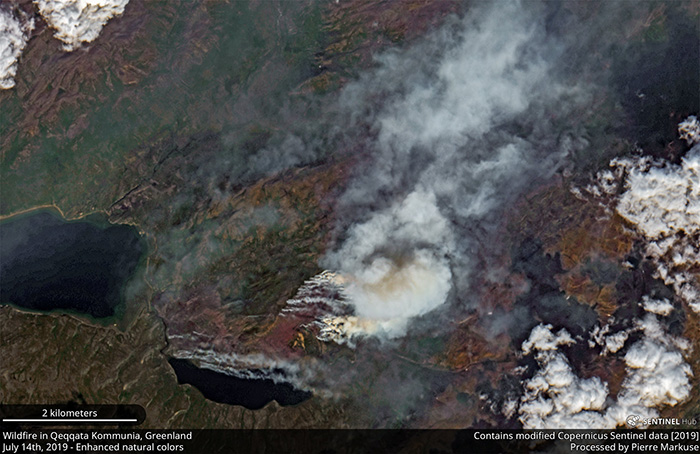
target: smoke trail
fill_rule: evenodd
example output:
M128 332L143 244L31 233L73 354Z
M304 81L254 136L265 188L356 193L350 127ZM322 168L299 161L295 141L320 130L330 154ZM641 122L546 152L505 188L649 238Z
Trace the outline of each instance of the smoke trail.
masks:
M532 180L551 176L571 148L579 145L545 112L553 110L554 101L562 118L578 92L555 81L550 72L563 47L548 40L539 11L531 11L514 2L491 4L464 19L454 19L418 45L379 57L380 68L346 88L340 100L355 114L356 123L368 122L372 138L366 145L373 158L343 196L339 210L347 215L341 228L343 238L321 263L324 267L338 272L345 281L345 292L354 313L352 317L326 319L341 334L338 339L364 333L392 338L404 335L411 319L432 311L465 290L478 241L504 205L515 198Z

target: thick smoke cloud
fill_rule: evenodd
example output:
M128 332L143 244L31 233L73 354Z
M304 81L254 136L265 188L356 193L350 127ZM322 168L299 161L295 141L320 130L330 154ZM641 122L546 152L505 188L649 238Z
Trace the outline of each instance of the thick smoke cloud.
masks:
M8 89L14 87L15 83L14 78L17 72L17 62L29 38L29 34L35 26L33 20L24 18L20 19L11 12L0 7L0 89Z
M411 193L399 204L374 215L367 221L352 228L350 238L335 256L343 275L347 276L345 290L348 301L352 304L359 319L349 321L349 325L359 328L357 322L364 324L363 330L373 333L380 331L392 338L403 333L409 318L427 313L446 300L451 287L451 272L447 258L454 247L454 240L446 218L439 211L434 193L420 190Z
M345 279L346 296L355 313L348 318L329 317L333 332L346 331L346 337L366 333L390 338L405 335L410 319L434 310L465 291L479 241L484 241L488 227L503 207L534 180L550 178L572 148L585 145L545 113L556 108L559 119L581 99L581 91L559 84L550 73L564 47L548 40L539 11L527 9L515 1L484 5L465 18L452 20L420 44L379 57L379 68L345 89L340 102L355 115L355 123L367 123L371 138L364 144L371 159L343 196L339 209L344 214L341 239L321 263Z
M321 339L354 344L359 337L401 338L419 325L438 331L444 308L469 305L469 283L484 243L496 240L489 232L512 201L535 183L545 181L566 164L571 155L587 147L580 121L572 112L582 112L591 106L590 89L565 68L572 45L582 71L588 71L580 50L592 41L588 33L575 33L576 25L564 35L577 36L578 44L546 31L539 5L511 3L479 7L464 18L455 19L417 45L379 57L379 68L345 89L340 102L354 114L350 125L364 125L369 137L362 143L370 162L359 171L341 201L338 211L343 214L334 246L321 263L336 274L319 276L310 286L301 289L290 310L302 308L305 291L317 298L313 303L328 307L327 315L318 318ZM670 301L645 298L639 303L649 314L635 321L633 327L611 333L611 325L599 326L591 336L590 347L600 346L600 356L617 356L626 368L626 377L614 401L605 382L598 377L580 378L562 349L576 341L566 330L555 333L545 324L537 326L523 346L524 355L533 355L539 367L534 376L523 383L523 396L503 402L503 414L516 415L524 427L570 428L617 427L632 413L648 418L658 416L660 408L688 400L692 370L686 362L688 342L668 335L657 317L672 313ZM623 173L611 174L602 192L618 195ZM619 11L601 12L593 27L609 22ZM693 122L684 125L683 133L693 138ZM681 166L687 173L696 167L687 158ZM677 194L687 194L688 185L679 184ZM687 174L677 179L687 182L693 178ZM598 75L587 80L606 82ZM352 311L343 314L346 303ZM323 297L335 292L335 298Z
M55 30L54 36L62 42L64 51L72 51L78 48L81 44L94 41L99 35L103 27L111 18L122 14L129 0L34 0L37 8L49 26ZM34 28L34 19L25 17L25 13L19 11L20 17L5 9L0 8L0 89L8 89L14 87L15 83L14 78L17 72L17 63L30 37L30 33Z
M34 0L39 10L46 21L55 31L54 36L64 43L62 48L67 51L72 51L78 48L81 44L94 41L99 35L103 27L111 18L122 14L129 0Z

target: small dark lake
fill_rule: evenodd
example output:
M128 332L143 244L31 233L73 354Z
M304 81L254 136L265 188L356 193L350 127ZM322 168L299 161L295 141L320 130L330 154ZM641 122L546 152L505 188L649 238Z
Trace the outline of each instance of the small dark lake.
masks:
M111 225L100 215L93 215L77 221L67 221L55 210L41 209L13 217L0 222L0 303L41 311L66 310L101 318L113 316L122 301L125 284L132 277L146 248L146 244L135 227L127 225Z
M312 393L298 390L288 383L276 383L270 379L245 379L204 368L198 368L188 360L184 359L170 358L169 362L176 374L180 384L190 384L196 388L208 399L216 402L234 405L239 405L254 410L260 409L273 400L277 401L281 406L286 406L298 404L310 398Z

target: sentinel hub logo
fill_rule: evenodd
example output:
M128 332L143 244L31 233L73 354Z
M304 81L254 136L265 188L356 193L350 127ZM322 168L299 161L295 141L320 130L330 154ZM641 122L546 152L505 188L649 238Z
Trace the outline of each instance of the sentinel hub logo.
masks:
M629 427L667 426L676 426L697 425L698 422L696 418L649 418L643 419L638 415L631 415L627 417L626 422Z

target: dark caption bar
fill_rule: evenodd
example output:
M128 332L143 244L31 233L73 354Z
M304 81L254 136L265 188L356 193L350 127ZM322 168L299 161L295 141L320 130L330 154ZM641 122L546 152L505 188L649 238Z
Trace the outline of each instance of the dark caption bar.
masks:
M401 452L422 453L526 453L531 452L584 453L605 452L626 453L675 452L700 452L700 431L693 429L663 430L610 430L606 431L580 430L527 431L523 430L422 430L150 430L125 428L121 430L24 430L4 427L2 431L0 454L100 452L122 453L149 452L197 454L226 453L387 453Z

